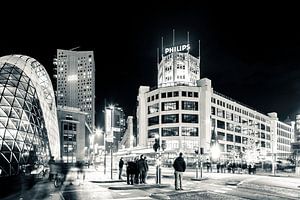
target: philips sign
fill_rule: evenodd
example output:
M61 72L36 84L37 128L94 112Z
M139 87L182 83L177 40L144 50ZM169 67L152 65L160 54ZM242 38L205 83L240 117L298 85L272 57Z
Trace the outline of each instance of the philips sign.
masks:
M186 51L190 49L190 44L185 44L187 45L183 45L167 48L166 47L164 53L166 54L175 52Z

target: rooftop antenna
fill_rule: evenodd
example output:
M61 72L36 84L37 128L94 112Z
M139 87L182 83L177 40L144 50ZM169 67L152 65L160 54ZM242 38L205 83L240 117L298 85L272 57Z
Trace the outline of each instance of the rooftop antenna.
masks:
M76 49L80 48L80 46L76 46L78 47L75 47L71 49L68 50L71 51L72 51Z
M163 50L164 52L163 45L163 37L161 37L161 46L162 44L161 49L161 55L163 58Z
M176 63L175 59L175 55L176 55L174 50L172 56L173 54L173 84L175 81L175 75L176 77L175 68L175 61ZM173 29L173 48L176 48L174 47L175 45L175 29Z
M173 48L175 45L175 29L173 29Z

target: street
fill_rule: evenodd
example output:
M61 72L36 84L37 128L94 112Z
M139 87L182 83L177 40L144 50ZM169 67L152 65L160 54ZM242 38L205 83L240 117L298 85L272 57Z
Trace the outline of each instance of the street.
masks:
M300 199L300 179L295 177L275 177L268 175L257 174L259 175L220 173L208 173L204 170L203 175L208 180L196 181L190 179L195 177L195 171L189 169L184 174L183 186L184 190L180 191L174 191L174 180L172 169L162 168L162 184L164 187L157 188L155 183L154 168L150 168L147 184L129 186L124 182L115 182L110 180L110 173L103 174L103 169L93 167L85 169L85 180L83 180L81 174L77 180L77 173L75 168L67 175L67 179L61 188L55 188L52 181L44 180L39 182L30 189L26 191L8 196L3 200L20 199L24 200L31 199L72 200L87 199L91 200L98 199L118 199L122 200L133 199L188 199ZM116 180L117 173L114 173L114 180ZM123 179L127 178L123 176Z

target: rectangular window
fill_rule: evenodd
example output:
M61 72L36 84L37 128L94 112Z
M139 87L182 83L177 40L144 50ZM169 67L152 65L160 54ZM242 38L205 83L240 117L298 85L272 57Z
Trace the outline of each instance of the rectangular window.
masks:
M161 98L166 98L166 93L161 93Z
M150 126L154 125L159 124L159 116L155 116L155 117L148 118L148 126Z
M171 114L169 115L162 115L162 123L178 123L179 121L179 115L177 114Z
M234 125L231 123L226 123L227 127L227 130L234 131Z
M186 91L182 91L182 96L186 97L187 95Z
M263 124L261 124L261 130L265 130L265 125Z
M179 106L179 102L178 101L175 101L171 102L162 102L162 111L177 110L178 110Z
M198 102L190 101L182 101L182 110L193 110L197 111L198 109Z
M227 152L231 152L234 148L234 146L232 145L227 145Z
M172 92L168 92L167 95L167 97L172 97Z
M235 127L235 132L240 133L241 133L241 126L237 125Z
M225 118L225 111L221 109L217 108L217 116L224 118Z
M149 106L148 107L148 114L153 114L151 113L159 112L159 104L157 103Z
M155 97L155 99L159 99L159 94L156 94Z
M151 101L154 101L154 96L152 96L151 99Z
M181 131L182 129L181 135L184 136L198 136L198 128L194 127L182 127Z
M173 95L175 96L173 97L178 97L179 96L179 92L177 91L175 91Z
M215 107L211 107L211 114L214 115L215 115Z
M193 96L193 92L188 92L188 97L192 97Z
M168 136L179 136L179 128L177 127L170 127L168 128L162 128L162 136L165 136L163 137Z
M68 124L64 124L64 130L68 130Z
M218 140L225 140L225 133L221 132L217 132L217 136Z
M194 92L194 97L198 97L198 92Z
M228 112L226 112L226 119L233 121L231 120L233 120L233 116L232 113Z
M223 121L217 120L217 128L225 129L225 122Z
M227 134L226 136L226 140L229 141L233 142L233 135L231 134Z
M147 102L150 102L150 97L148 97L147 100Z
M182 114L182 122L185 123L198 123L198 115L188 114Z
M148 138L155 138L155 135L158 135L159 137L159 129L150 129L152 130L148 130Z
M235 142L237 143L241 143L241 136L235 136Z

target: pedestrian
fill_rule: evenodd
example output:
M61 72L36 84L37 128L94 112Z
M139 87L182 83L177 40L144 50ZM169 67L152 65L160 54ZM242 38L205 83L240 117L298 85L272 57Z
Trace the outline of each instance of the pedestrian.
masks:
M144 183L146 184L147 183L146 179L147 181L147 176L149 168L146 156L144 158L146 170L145 173Z
M136 168L135 166L135 171L134 182L135 184L139 184L139 175L138 160L139 160L137 156L134 160L135 164Z
M217 173L221 172L220 171L220 162L217 162Z
M135 169L137 168L136 163L132 161L129 161L128 160L126 169L127 181L128 186L129 184L133 185L134 181L134 177L136 173L137 170Z
M49 181L51 181L53 179L54 175L56 172L55 167L55 163L54 156L51 156L50 160L48 161L49 169L50 170L49 173Z
M139 177L139 182L142 183L140 184L145 183L146 166L145 162L143 154L142 156L141 154L140 158L137 163L138 163Z
M186 168L186 164L182 156L183 156L183 154L181 151L179 154L179 157L176 158L173 164L173 167L175 171L174 173L175 175L175 190L183 190L182 186L183 172L185 172Z
M77 179L81 178L79 176L81 175L84 182L85 178L85 173L83 168L84 166L84 161L78 161L76 162L77 170Z
M121 156L119 163L119 180L122 180L121 175L122 177L122 171L124 163L123 159Z

